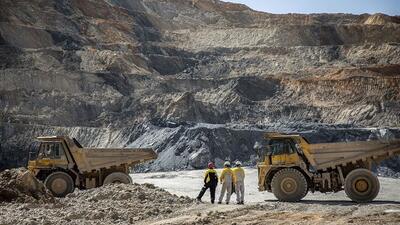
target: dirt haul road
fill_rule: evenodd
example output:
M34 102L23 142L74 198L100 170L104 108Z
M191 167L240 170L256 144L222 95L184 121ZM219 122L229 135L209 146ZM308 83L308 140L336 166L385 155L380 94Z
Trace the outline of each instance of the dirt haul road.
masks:
M0 202L0 225L31 224L158 224L164 225L169 224L339 224L400 224L400 197L397 193L400 185L400 180L381 178L382 190L376 202L370 204L360 205L351 203L342 193L333 195L309 194L306 199L300 203L280 203L274 200L273 195L256 191L256 169L247 169L246 189L247 197L246 206L231 205L211 205L210 203L196 204L193 200L202 184L201 177L204 171L190 171L159 173L132 174L134 181L143 184L123 185L124 184L106 186L85 191L76 191L65 198L49 202L34 201L30 198L18 198L22 201L14 202ZM203 200L208 200L208 193Z
M309 193L305 199L299 203L281 203L276 201L272 193L264 192L258 192L257 187L257 169L246 169L246 178L245 182L246 192L246 206L241 206L235 205L235 195L232 196L230 205L213 205L209 203L209 197L208 192L203 198L204 204L199 204L176 213L173 217L163 220L152 220L144 222L147 224L400 224L400 179L385 178L381 177L379 179L381 183L381 191L377 198L373 203L367 204L356 204L351 202L343 192L333 194ZM151 183L177 195L189 195L189 197L195 198L202 185L202 176L204 171L181 171L177 172L169 172L138 174L133 176L135 182L140 183ZM217 187L217 198L220 191Z

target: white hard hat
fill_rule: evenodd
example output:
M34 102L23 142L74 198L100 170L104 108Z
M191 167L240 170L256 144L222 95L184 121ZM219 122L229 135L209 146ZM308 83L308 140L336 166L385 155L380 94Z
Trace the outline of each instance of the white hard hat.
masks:
M237 166L241 166L243 164L239 161L236 161L235 164Z
M231 165L229 161L226 161L224 164L224 166L230 166Z

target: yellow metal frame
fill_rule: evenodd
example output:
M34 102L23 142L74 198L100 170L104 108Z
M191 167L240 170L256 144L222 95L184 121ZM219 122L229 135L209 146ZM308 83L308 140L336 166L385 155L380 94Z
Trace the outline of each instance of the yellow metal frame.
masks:
M299 166L301 161L299 156L297 152L293 152L295 153L266 156L262 160L258 165L258 178L259 184L258 182L259 191L264 191L268 189L267 185L266 180L276 169L283 168ZM301 136L297 135L288 135L277 133L266 133L265 137L266 139L275 140L289 139L294 141L299 144L305 154L309 154L308 151L307 143Z
M57 159L43 158L34 160L30 160L28 163L28 169L36 175L40 170L45 169L49 169L58 167L67 169L68 167L69 161L72 161L70 154L66 145L64 142L59 140L44 141L41 139L46 137L41 137L37 139L39 139L41 143L50 143L59 142L63 146L63 150L65 157L64 159Z

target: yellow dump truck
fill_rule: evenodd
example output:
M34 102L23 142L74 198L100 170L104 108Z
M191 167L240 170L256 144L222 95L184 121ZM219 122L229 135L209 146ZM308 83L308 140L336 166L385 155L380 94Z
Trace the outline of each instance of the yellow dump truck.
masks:
M356 202L368 202L373 200L379 193L380 185L376 175L371 172L372 165L390 157L396 154L400 154L400 140L343 142L333 143L311 144L305 138L300 135L295 135L275 133L267 133L262 144L254 146L258 152L260 160L258 164L258 181L259 190L272 192L278 200L292 202L301 200L309 191L314 192L318 191L324 193L340 191L344 189L348 197Z
M63 136L51 136L49 137L38 137L36 142L31 150L28 164L28 168L39 180L43 181L47 188L57 197L63 197L74 191L75 187L82 189L87 189L102 186L103 184L116 183L132 183L132 179L129 175L129 167L147 161L158 158L156 154L151 148L142 148L136 149L124 148L120 149L114 148L83 148L76 139Z

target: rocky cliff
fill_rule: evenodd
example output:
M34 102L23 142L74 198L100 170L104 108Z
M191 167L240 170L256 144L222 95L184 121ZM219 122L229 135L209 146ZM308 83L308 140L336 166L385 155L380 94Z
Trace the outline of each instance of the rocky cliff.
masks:
M312 133L316 141L330 141L335 135L343 140L382 135L375 128L396 128L400 125L400 17L382 15L317 14L305 15L297 14L277 15L255 11L243 5L213 0L95 0L1 0L0 5L0 168L25 164L28 156L29 143L35 135L66 134L74 136L85 145L98 146L154 146L161 157L149 167L156 170L165 169L200 168L208 160L240 159L251 163L254 155L251 149L255 141L260 139L263 131L267 130ZM317 135L323 131L333 135ZM391 129L391 133L398 134L397 129ZM365 131L365 127L373 128Z

